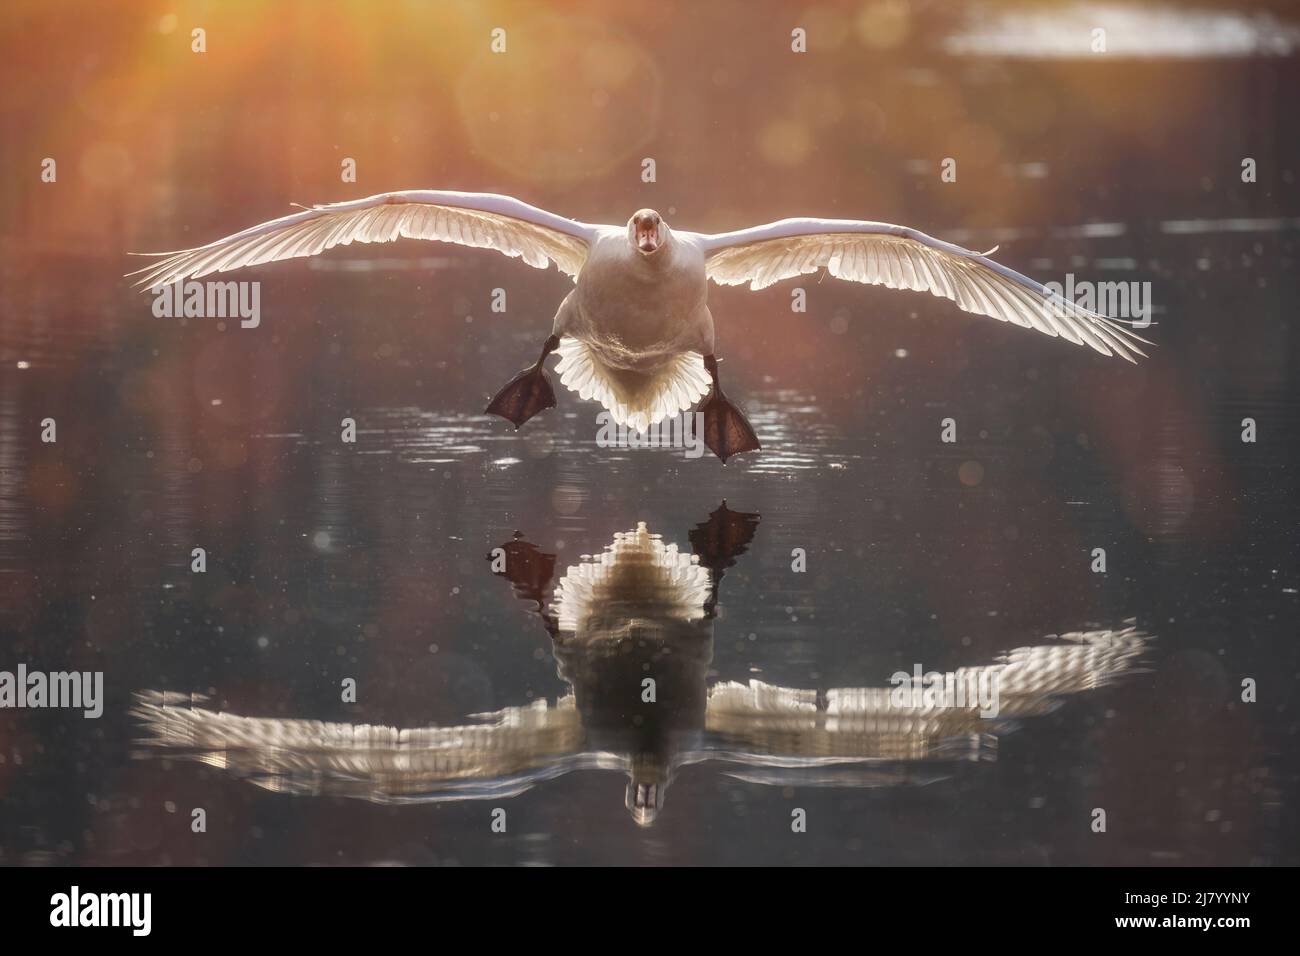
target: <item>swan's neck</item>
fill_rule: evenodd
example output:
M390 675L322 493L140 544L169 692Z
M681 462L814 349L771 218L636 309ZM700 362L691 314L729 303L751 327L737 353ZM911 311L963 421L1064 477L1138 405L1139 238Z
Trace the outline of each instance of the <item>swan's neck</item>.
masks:
M630 249L634 257L639 262L640 268L648 273L655 274L667 271L672 265L676 257L675 243L671 239L652 254L646 255L635 248Z

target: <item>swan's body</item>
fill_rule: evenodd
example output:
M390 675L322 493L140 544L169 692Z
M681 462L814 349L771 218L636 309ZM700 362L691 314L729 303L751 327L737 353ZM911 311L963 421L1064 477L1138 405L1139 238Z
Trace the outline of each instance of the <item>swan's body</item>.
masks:
M602 228L576 281L576 289L562 302L554 321L552 333L560 338L560 382L586 398L594 398L607 408L616 422L639 430L685 410L707 394L711 382L702 357L714 353L714 326L707 304L707 280L702 249L689 239L667 243L652 255L645 255L627 241L625 228Z
M171 253L141 272L141 284L151 288L255 264L317 254L336 245L417 237L493 249L542 269L552 263L575 279L575 289L562 301L540 360L501 390L487 410L519 424L556 402L542 368L548 353L559 350L561 382L584 397L601 401L617 422L641 430L704 399L705 441L721 458L759 447L744 415L726 400L718 385L713 322L707 303L707 280L759 290L780 280L826 268L835 278L931 293L952 300L961 310L992 317L1133 361L1143 341L1115 320L1094 313L1047 290L1043 285L979 254L898 225L854 220L789 219L750 229L714 235L672 231L654 210L642 209L624 226L594 225L566 219L507 196L437 191L404 191L317 207L253 227L202 247Z

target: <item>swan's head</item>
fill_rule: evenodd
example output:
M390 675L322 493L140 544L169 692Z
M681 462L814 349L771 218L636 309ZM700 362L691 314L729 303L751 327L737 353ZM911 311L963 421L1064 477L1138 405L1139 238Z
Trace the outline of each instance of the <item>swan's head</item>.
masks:
M667 244L670 233L667 225L656 211L646 208L635 213L628 222L628 238L631 245L644 256L653 255Z
M638 754L632 758L632 772L628 776L627 809L638 826L652 826L663 807L663 795L668 789L668 776L662 764L651 754Z

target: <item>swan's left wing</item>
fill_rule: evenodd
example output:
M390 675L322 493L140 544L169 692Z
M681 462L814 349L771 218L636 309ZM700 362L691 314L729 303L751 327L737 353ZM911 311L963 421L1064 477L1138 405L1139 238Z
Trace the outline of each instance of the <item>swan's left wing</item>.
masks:
M137 694L132 713L144 730L142 755L169 753L218 767L271 791L358 797L377 803L431 802L518 794L540 782L603 759L582 749L584 733L571 695L550 706L544 699L525 707L513 707L481 716L482 723L405 729L376 725L358 725L311 720L250 717L211 709L202 696L150 691Z
M932 237L911 228L880 222L800 218L785 220L741 231L697 237L704 251L708 277L725 286L747 283L756 291L781 280L826 268L833 277L869 284L926 292L954 301L963 311L984 315L1090 347L1105 355L1115 354L1130 361L1145 354L1137 343L1146 342L1119 322L1090 311L1050 291L1041 284L981 254Z

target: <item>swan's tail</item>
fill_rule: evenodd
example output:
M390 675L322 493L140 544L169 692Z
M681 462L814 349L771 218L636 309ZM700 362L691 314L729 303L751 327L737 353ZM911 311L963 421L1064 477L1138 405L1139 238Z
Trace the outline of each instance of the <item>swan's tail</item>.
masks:
M611 413L615 423L641 432L669 417L686 410L708 393L712 382L701 356L693 352L678 354L655 369L647 371L624 369L605 365L586 343L571 337L564 337L557 350L561 360L555 367L562 384L585 399L595 399Z

